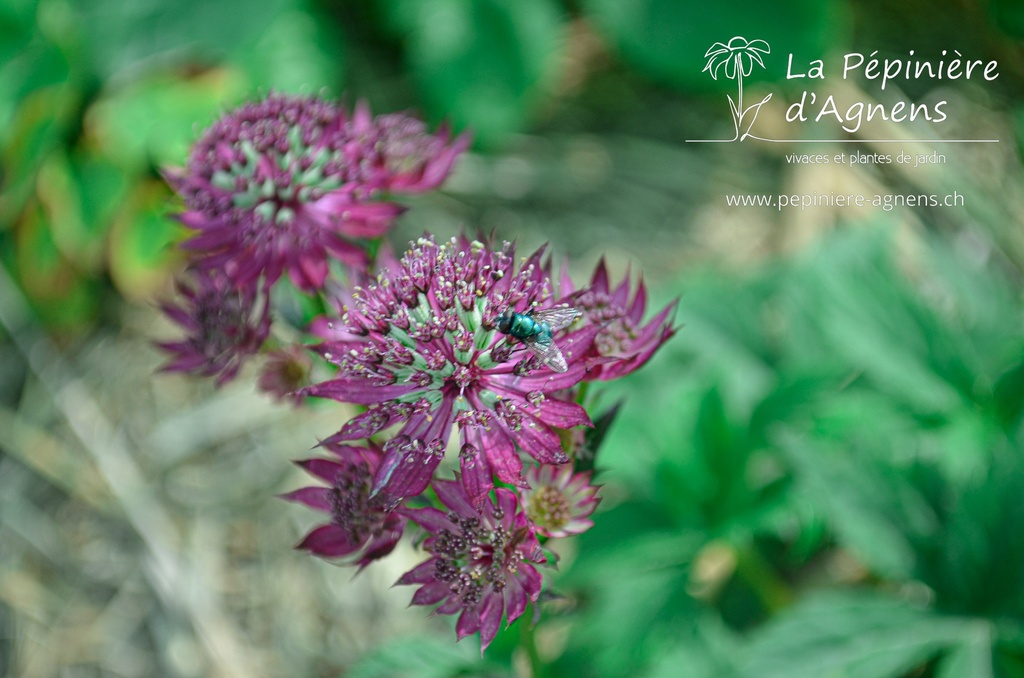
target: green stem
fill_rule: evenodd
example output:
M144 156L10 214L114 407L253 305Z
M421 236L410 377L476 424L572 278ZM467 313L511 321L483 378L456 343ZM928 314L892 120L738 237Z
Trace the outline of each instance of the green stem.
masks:
M580 384L579 395L577 400L578 404L583 405L588 391L589 386L589 382L585 381Z
M536 644L535 635L535 631L536 625L532 623L533 617L533 605L530 605L519 621L521 628L521 638L520 645L526 653L529 660L531 672L531 678L543 678L547 675L546 668L540 657Z
M754 545L738 548L736 554L737 560L736 569L737 573L751 588L768 611L774 613L788 606L794 600L794 594L788 585L775 572Z

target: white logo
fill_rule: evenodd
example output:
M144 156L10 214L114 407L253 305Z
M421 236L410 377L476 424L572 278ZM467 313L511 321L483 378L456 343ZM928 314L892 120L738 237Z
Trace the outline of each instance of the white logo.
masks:
M737 81L738 93L736 101L727 94L735 129L734 138L726 141L742 141L748 137L761 107L773 97L770 93L759 102L744 108L743 99L743 78L751 74L755 63L764 69L763 55L770 54L770 47L766 41L758 39L749 41L739 35L724 43L716 42L708 49L705 55L707 62L703 70L709 72L716 81L720 72L728 79Z

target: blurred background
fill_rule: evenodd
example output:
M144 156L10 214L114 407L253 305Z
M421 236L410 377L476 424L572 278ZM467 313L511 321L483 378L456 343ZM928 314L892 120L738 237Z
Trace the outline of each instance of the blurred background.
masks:
M1024 195L1020 157L1024 122L1024 4L1018 0L698 2L675 0L217 0L5 0L0 15L0 672L9 676L324 676L867 677L1024 677ZM562 559L536 632L535 657L519 644L523 622L503 632L482 659L477 638L455 644L450 621L407 608L412 589L388 587L419 558L409 547L358 575L291 549L317 516L273 497L308 482L291 464L343 421L333 402L297 409L254 392L254 365L226 387L156 372L162 360L151 341L175 336L156 308L183 262L172 247L184 234L169 216L179 207L157 170L184 162L191 141L225 109L272 89L369 100L375 112L409 109L475 132L475 143L441 193L413 200L391 241L399 244L427 229L444 238L465 227L517 239L524 251L547 241L582 282L604 253L616 280L641 271L657 304L679 297L678 334L646 368L607 388L605 404L626 400L598 456L604 500L590 533L555 545ZM727 99L737 81L702 73L707 47L737 35L768 41L773 51L745 82L748 104L771 93L754 130L770 138L906 139L906 145L851 144L685 143L733 136ZM807 88L848 101L947 101L944 124L877 124L858 138L821 124L786 125L783 111ZM877 81L842 80L836 70L847 51L904 59L910 50L935 61L942 49L1000 64L994 81L903 80L880 91ZM949 194L963 195L963 206L788 210L727 206L726 194ZM943 152L946 163L924 167L790 164L785 153ZM822 58L830 76L819 84L785 79L787 54L799 65ZM914 139L997 138L996 144L933 144Z

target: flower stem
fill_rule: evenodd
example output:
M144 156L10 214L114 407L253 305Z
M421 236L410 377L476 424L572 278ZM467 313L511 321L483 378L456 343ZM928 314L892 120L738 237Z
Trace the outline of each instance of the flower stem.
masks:
M546 678L547 674L545 665L541 659L536 645L535 634L536 625L533 621L533 616L534 606L531 604L520 621L521 632L520 646L525 651L529 661L531 678Z
M787 583L781 579L754 545L737 549L737 573L748 584L767 610L774 613L788 606L792 602L794 595Z

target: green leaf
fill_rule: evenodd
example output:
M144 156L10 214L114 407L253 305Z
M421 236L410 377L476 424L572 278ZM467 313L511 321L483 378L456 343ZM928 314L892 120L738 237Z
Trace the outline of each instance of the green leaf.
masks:
M964 630L964 638L952 648L942 661L937 672L937 678L960 678L966 676L973 678L990 678L994 677L993 662L993 652L994 630L990 622L982 620L970 622Z
M52 224L54 240L60 252L80 270L95 274L103 267L107 232L111 225L114 212L123 199L127 188L126 179L119 169L102 160L86 157L85 161L73 162L59 151L52 154L40 170L38 186L38 193Z
M246 72L252 88L267 88L288 92L317 92L326 87L340 92L345 61L345 48L343 37L330 17L297 9L285 10L256 40L241 47L234 56Z
M126 87L109 92L90 107L86 115L86 123L103 154L129 173L141 173L151 166L184 165L191 144L195 141L199 129L212 122L217 112L241 95L243 84L237 74L227 70L213 70L191 79L180 79L164 76L136 81Z
M284 8L293 4L293 0L268 0L264 2L251 2L247 0L220 0L214 3L203 0L134 0L130 4L117 0L73 0L71 4L76 13L76 23L89 47L93 68L104 80L143 61L191 59L198 62L220 60L235 48L263 34Z
M563 37L564 27L560 11L552 0L423 0L419 5L408 44L409 66L434 117L450 116L457 127L470 127L479 142L492 145L499 143L511 133L522 129L541 95L544 77L553 75Z
M323 315L325 309L323 302L319 297L314 297L296 288L288 277L284 277L273 286L271 291L273 306L275 313L280 315L281 319L300 331L304 331L317 316Z
M650 657L682 633L691 633L700 613L699 604L686 593L687 571L680 567L663 567L654 569L625 568L606 572L599 582L583 594L587 613L576 618L568 659L574 659L571 673L562 666L552 675L583 675L620 676L637 675ZM580 560L575 567L585 567L587 562ZM588 670L579 671L581 662Z
M1024 361L1021 361L1000 375L994 386L994 403L996 412L1006 427L1013 428L1020 424L1024 409Z
M38 90L25 97L18 107L11 122L3 131L3 142L0 154L5 182L0 188L0 229L13 222L32 194L38 169L50 152L60 144L70 122L70 116L76 101L77 93L65 86L58 85Z
M499 676L508 675L508 671L492 662L479 658L479 643L470 638L456 644L449 638L440 639L420 636L407 636L388 641L367 653L344 674L350 678L448 678L463 675L480 675Z
M891 240L886 230L876 229L863 233L846 234L828 239L806 261L788 282L787 295L795 306L813 314L809 319L816 324L824 341L850 368L859 369L882 389L905 401L915 411L931 415L946 413L960 405L964 396L970 397L974 380L973 355L957 335L909 289L906 281L891 261Z
M650 670L642 674L646 678L729 678L735 674L735 661L740 649L740 640L715 614L705 613L693 630L683 629L666 643L665 652L654 661Z
M45 212L40 205L34 202L29 205L22 219L17 225L15 255L15 272L18 280L34 309L46 325L67 329L76 329L94 320L98 308L99 298L97 287L85 279L62 257L55 241L51 225Z
M995 24L1008 35L1019 39L1024 37L1024 5L1018 0L994 0L987 4L989 13Z
M825 512L839 537L840 542L878 572L888 576L903 578L910 576L916 563L915 553L909 537L903 531L903 513L908 510L927 516L927 507L906 484L878 469L868 461L841 454L837 451L812 446L805 440L789 438L781 444L797 473L797 489Z
M179 255L173 248L174 243L182 237L181 227L165 213L169 195L167 189L160 182L150 181L138 185L117 217L110 237L110 275L121 294L130 299L148 300L160 289L176 266Z
M5 3L0 9L0 64L5 64L25 49L32 38L32 23L26 21L14 11Z
M888 678L903 674L919 666L945 649L959 642L965 636L966 622L940 617L902 601L874 593L845 591L819 594L805 599L771 621L754 635L744 653L745 663L741 674L753 678Z

